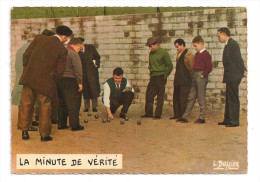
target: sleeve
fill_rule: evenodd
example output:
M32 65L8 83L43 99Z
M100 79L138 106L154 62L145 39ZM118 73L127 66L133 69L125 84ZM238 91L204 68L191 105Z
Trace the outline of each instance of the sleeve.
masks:
M243 59L242 58L239 46L237 42L234 42L234 43L228 46L232 61L234 62L240 72L243 74L246 70Z
M75 52L73 52L72 61L72 65L74 72L74 74L78 84L82 84L82 65L79 55Z
M212 66L211 59L212 61L211 55L207 52L205 55L204 59L205 69L202 74L204 76L202 77L207 77L208 75L212 70Z
M127 88L131 88L131 90L134 94L134 90L129 81L127 80L126 88L129 87Z
M23 55L23 66L26 66L27 65L31 55L34 49L34 48L38 41L40 35L39 35L37 36L36 36L34 40L31 42L29 46L26 50Z
M166 67L165 75L164 75L166 79L168 76L169 76L173 69L173 65L169 54L166 50L164 54L164 59Z
M63 77L64 72L66 64L68 54L68 50L64 47L60 47L62 48L62 50L59 56L57 61L56 72L58 74L54 74L56 75L56 79L59 79Z
M188 70L192 76L193 70L193 68L195 56L193 53L189 52L185 55L185 65Z
M110 88L107 82L105 82L103 86L104 86L104 92L103 96L104 106L106 107L110 107L110 98L109 100L110 94Z

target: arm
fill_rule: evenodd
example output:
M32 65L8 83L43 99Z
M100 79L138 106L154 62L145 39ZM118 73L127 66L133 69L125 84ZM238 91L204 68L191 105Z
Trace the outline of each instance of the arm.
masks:
M59 79L63 77L61 76L63 76L66 64L68 53L67 49L64 46L63 49L64 47L63 52L62 50L58 58L56 68L56 79Z
M193 68L195 56L193 53L189 52L185 55L185 60L184 58L186 68L187 68L190 73L191 76L193 73Z
M232 44L228 45L229 50L231 58L234 63L240 71L242 74L247 75L247 69L245 67L244 62L241 55L240 49L238 43L234 41Z
M132 88L131 90L134 94L134 90L129 81L127 80L126 88Z
M105 108L107 112L108 116L110 119L114 119L114 117L112 113L111 114L110 103L110 98L109 100L110 94L110 88L107 82L104 84L104 92L103 99Z
M165 75L164 75L166 79L168 76L169 76L172 71L173 67L173 65L171 61L170 56L166 50L164 54L164 59L166 67Z
M205 56L203 60L205 65L205 69L203 73L202 72L202 76L203 78L208 76L208 75L212 70L212 65L211 60L212 60L211 56L207 51L207 55L206 53Z
M78 92L81 92L83 88L82 83L82 65L79 55L75 52L74 56L72 58L72 66L74 70L75 77L77 81L79 87Z
M93 56L95 61L96 59L96 63L95 63L97 66L98 69L100 66L100 56L95 47L93 45Z
M39 38L39 36L36 36L34 40L31 42L29 46L26 50L23 55L23 66L26 66L27 65L31 55L34 49L35 45L36 45Z

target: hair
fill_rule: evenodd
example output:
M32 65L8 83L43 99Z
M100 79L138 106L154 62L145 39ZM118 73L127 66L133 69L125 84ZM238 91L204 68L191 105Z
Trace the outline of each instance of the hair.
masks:
M57 34L65 36L71 36L73 32L72 31L69 27L62 25L61 25L57 27L56 32Z
M223 28L219 28L218 31L219 32L224 33L228 36L230 37L230 30L226 27L221 27Z
M204 45L204 42L203 38L199 35L195 37L194 38L192 41L192 43L203 43Z
M44 29L41 34L43 35L50 36L54 35L55 33L53 31L46 29Z
M73 45L80 44L84 43L78 38L73 38L69 41L68 45Z
M113 70L113 75L117 75L118 76L123 75L123 69L120 67L118 67Z
M85 39L81 37L78 37L78 39L80 39L83 43L85 40Z
M177 44L179 45L183 45L185 48L186 44L185 46L185 41L183 39L179 38L180 39L176 39L174 43L175 44L179 43Z

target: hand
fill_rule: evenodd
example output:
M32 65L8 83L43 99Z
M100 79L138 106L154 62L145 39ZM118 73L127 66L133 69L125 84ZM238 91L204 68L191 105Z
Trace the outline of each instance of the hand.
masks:
M82 84L78 84L79 90L78 88L78 92L82 92L83 86Z
M247 77L247 71L245 71L244 74L245 77Z
M108 116L109 119L113 120L114 118L113 114L111 113L109 113Z
M201 77L202 78L204 78L202 74Z

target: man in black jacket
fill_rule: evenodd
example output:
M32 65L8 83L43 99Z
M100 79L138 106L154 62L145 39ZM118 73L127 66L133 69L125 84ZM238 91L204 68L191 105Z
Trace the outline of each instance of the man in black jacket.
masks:
M237 42L233 39L230 36L230 32L228 28L224 27L219 29L217 34L218 38L221 43L225 43L225 49L224 47L223 57L224 75L223 82L226 83L226 102L224 120L224 121L217 124L221 125L225 125L228 127L234 127L239 126L239 113L240 109L239 94L239 85L241 81L241 79L245 76L247 76L247 71L244 65L239 46Z

